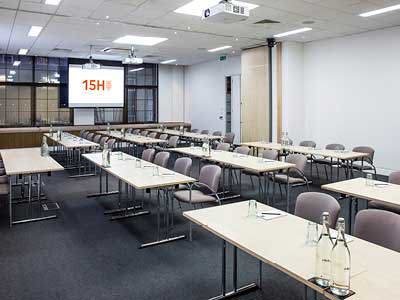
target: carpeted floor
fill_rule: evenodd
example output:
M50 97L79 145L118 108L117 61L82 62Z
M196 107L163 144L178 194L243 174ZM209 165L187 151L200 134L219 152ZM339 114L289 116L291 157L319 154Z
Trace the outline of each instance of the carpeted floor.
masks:
M57 299L80 300L94 299L98 300L127 299L207 299L219 294L221 281L221 269L220 240L198 227L194 227L193 242L183 240L161 246L139 250L138 247L141 243L154 240L156 236L156 214L112 222L103 213L105 209L115 207L117 197L87 198L88 193L98 192L98 179L94 177L70 179L67 172L61 172L45 178L47 198L58 202L61 207L57 219L35 223L16 225L12 229L8 229L8 210L4 205L0 212L0 299L9 300L53 300ZM303 286L275 269L264 265L263 272L263 290L240 297L240 299L303 299ZM250 283L258 278L258 261L239 251L239 284ZM257 188L253 189L248 178L243 176L243 198L234 201L255 198L258 192ZM182 212L178 207L175 212L176 225L174 233L187 233L187 221L181 216ZM149 201L146 194L145 206L155 213L155 198ZM305 188L294 189L291 195L293 212L296 196ZM278 192L275 206L285 210L285 205ZM23 206L19 206L16 213L21 216L26 212ZM321 183L317 181L310 189L318 191ZM346 216L348 204L344 201L342 214ZM231 272L227 273L227 284L231 286ZM110 182L115 186L115 180Z

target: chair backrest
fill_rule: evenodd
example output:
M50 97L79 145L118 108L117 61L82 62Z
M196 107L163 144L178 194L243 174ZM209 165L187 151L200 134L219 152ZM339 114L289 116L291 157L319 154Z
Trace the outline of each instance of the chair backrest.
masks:
M132 131L132 134L137 135L139 135L141 130L140 129L136 129Z
M168 138L168 134L161 134L159 137L159 139L163 140L167 140Z
M87 139L87 137L89 133L88 131L84 131L82 135L80 136L84 139Z
M145 149L142 153L142 160L149 161L147 162L152 162L154 158L155 153L155 149L149 148L150 149Z
M117 140L112 138L108 140L107 143L108 149L111 149L112 150L116 142L116 141Z
M392 172L389 176L389 180L388 178L389 183L400 185L400 171L396 171Z
M248 155L250 152L250 148L246 146L241 146L236 148L235 147L234 152L241 154L246 155Z
M227 143L232 144L234 143L235 133L229 132L230 133L226 133L224 137L223 142Z
M9 182L9 178L8 175L3 175L1 176L0 177L0 184L4 184Z
M339 215L340 209L340 205L335 198L328 194L316 192L306 192L301 194L297 197L294 215L298 216L313 222L321 224L323 212L329 212L330 216L330 227L335 229L337 220Z
M133 130L133 128L128 128L126 131L126 133L131 134Z
M278 151L274 150L264 150L262 153L262 157L266 159L275 160L279 159L278 158L278 154L279 155Z
M107 142L108 138L109 137L104 136L102 137L101 138L99 142L100 146L103 147L105 146L103 145Z
M400 215L388 211L372 209L362 210L356 215L354 227L354 236L393 250L400 252Z
M140 135L145 136L147 136L148 132L147 130L143 130L145 131L141 131L140 134Z
M85 131L83 128L81 131L80 129L80 137L82 137Z
M171 136L168 141L168 147L173 148L179 147L178 146L179 137L177 136Z
M208 186L211 190L211 191L215 193L218 191L221 173L221 169L219 166L215 165L206 165L201 168L199 178L199 182L204 184Z
M219 143L216 148L216 150L229 151L231 146L229 143Z
M215 136L222 136L222 132L220 131L214 131L212 135Z
M330 144L326 145L325 149L328 150L345 150L345 146L341 144L333 143L334 144Z
M157 132L152 132L147 136L151 138L156 138L157 136Z
M194 133L198 133L199 131L199 129L192 129L191 132Z
M169 152L160 152L156 154L154 159L153 162L155 164L162 167L166 168L169 160L170 154Z
M302 172L304 172L306 165L307 161L307 157L305 155L301 154L289 154L286 158L286 162L289 163L295 164L297 169L301 171Z
M201 134L209 134L209 130L203 130L202 129Z
M95 134L93 133L88 133L88 135L86 137L87 140L93 141L94 137Z
M174 171L187 176L190 176L192 164L192 159L187 157L181 157L176 160L174 164Z
M364 156L363 160L369 162L367 163L373 164L374 157L375 151L372 147L366 146L356 146L358 147L354 147L352 151L357 152L363 153L367 153L369 155L365 157ZM362 160L361 158L358 160Z
M96 143L98 143L99 145L100 141L100 140L102 136L100 135L95 135L93 138L93 142Z
M299 146L308 147L316 148L314 147L316 147L316 143L313 141L301 141L299 144Z

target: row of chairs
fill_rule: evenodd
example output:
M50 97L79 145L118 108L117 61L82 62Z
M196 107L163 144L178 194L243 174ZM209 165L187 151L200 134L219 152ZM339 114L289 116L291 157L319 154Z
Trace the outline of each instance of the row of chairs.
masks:
M358 212L355 219L354 230L353 234L354 236L396 251L400 251L400 239L397 238L400 234L400 215L394 213L389 211L374 209L369 209ZM340 206L337 200L328 194L315 192L308 192L300 194L297 198L295 209L295 215L316 223L320 223L320 219L323 212L330 212L330 224L331 228L335 227L340 211Z
M234 143L235 133L231 132L229 132L225 134L222 140L223 143L231 144L232 145ZM198 129L192 129L191 132L194 133L206 134L206 135L210 134L210 131L208 130L201 130L201 131ZM215 131L211 134L214 136L222 136L222 132L220 131Z
M102 150L107 142L108 149L113 149L114 145L115 145L116 141L115 139L104 136L100 134L96 134L88 131L84 131L80 133L80 137L87 140L91 141L100 145L100 146Z

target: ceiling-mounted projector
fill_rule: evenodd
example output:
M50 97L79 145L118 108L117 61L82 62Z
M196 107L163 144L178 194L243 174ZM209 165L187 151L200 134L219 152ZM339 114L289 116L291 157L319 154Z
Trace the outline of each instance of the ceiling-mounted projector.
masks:
M121 62L124 64L128 64L135 65L143 64L143 58L139 58L135 56L134 52L134 48L133 45L129 53L128 57L124 58L125 59Z
M202 18L203 20L216 23L222 23L229 24L246 20L250 14L250 10L248 7L235 4L225 0L214 6L204 10Z
M94 63L92 55L92 50L93 46L91 44L90 46L90 50L89 63L86 63L82 65L82 69L89 69L87 70L100 69L102 65Z

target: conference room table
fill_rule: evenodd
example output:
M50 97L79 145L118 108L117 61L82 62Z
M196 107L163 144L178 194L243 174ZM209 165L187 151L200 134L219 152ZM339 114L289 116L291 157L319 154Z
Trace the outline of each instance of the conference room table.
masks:
M87 172L82 173L82 161L81 157L83 153L100 148L99 144L80 137L67 132L62 132L60 140L57 134L55 131L53 134L45 133L44 135L49 139L55 144L61 147L61 153L64 149L66 152L66 160L67 164L65 169L78 169L78 174L70 176L70 178L93 176L95 174L85 173Z
M33 182L32 178L34 174L37 176L36 184L37 192L37 200L39 204L39 209L42 214L42 174L65 170L62 166L52 158L50 156L42 157L40 148L18 148L16 149L6 149L0 150L0 154L3 161L6 174L9 176L9 223L10 229L14 224L18 224L53 219L57 217L57 215L53 215L36 217L32 217L32 212L31 208L33 199L32 192ZM28 203L29 207L28 212L28 218L14 221L13 218L13 188L12 179L13 175L17 177L21 176L23 181L22 186L24 189L25 185L25 181L24 177L28 177Z
M197 141L202 141L207 139L211 141L219 141L223 139L224 137L222 136L205 134L189 132L185 131L183 132L178 130L164 129L165 130L161 129L157 128L159 129L149 129L149 131L156 132L162 134L166 134L170 135L177 136L190 140Z
M255 142L248 142L242 143L243 146L247 146L251 148L255 149L255 154L258 155L258 149L264 149L275 150L281 153L283 152L292 153L297 153L306 155L310 155L314 157L318 157L329 158L332 164L334 159L338 162L342 161L346 167L348 171L346 176L350 179L350 171L352 168L354 160L363 158L369 156L369 153L356 152L348 150L340 150L318 149L311 147L300 146L290 145L284 145L277 143L272 143L260 141Z
M296 166L293 164L274 160L262 159L254 156L241 154L233 152L218 150L211 150L209 155L203 152L201 147L183 147L181 148L173 148L169 150L188 156L194 157L219 164L223 168L222 175L223 194L228 193L225 189L225 169L239 169L240 171L244 169L252 171L257 173L264 177L264 194L263 196L261 184L259 186L258 196L260 202L267 197L267 202L269 202L267 190L267 175L270 173L274 173L281 170L286 170ZM239 176L239 186L241 186L241 173ZM289 199L289 189L286 197ZM227 198L231 199L233 197L227 197Z
M98 131L96 132L100 134L108 137L115 138L117 141L122 142L126 142L133 145L133 153L136 157L139 154L137 150L137 146L143 146L143 147L151 145L164 145L169 142L168 141L160 139L148 137L140 135L137 135L129 133L125 133L125 135L122 134L121 131ZM129 148L127 152L130 152Z
M184 239L186 235L170 236L174 225L174 209L173 192L176 186L187 184L189 189L197 180L138 158L122 152L112 152L110 167L104 167L102 163L102 153L96 153L84 154L83 157L97 166L100 170L100 194L102 191L102 172L109 174L118 179L118 208L112 212L122 212L122 215L112 217L112 220L118 220L126 218L141 216L149 214L149 212L143 210L137 211L137 207L134 202L132 207L128 207L128 200L125 208L121 208L122 188L122 183L125 183L125 190L128 198L130 197L135 201L135 192L138 190L149 191L155 189L157 192L157 239L153 242L142 244L139 248L145 248ZM161 195L163 196L165 201L164 210L164 222L165 234L162 239L160 231ZM130 192L128 187L132 187ZM143 209L143 207L138 208Z
M258 213L266 212L282 214L270 218L254 217L247 217L249 201L238 202L221 206L183 212L184 217L208 231L222 240L222 255L221 294L211 299L225 299L261 288L262 276L262 262L278 270L305 286L305 297L309 288L322 295L327 299L334 300L341 299L331 293L328 289L323 289L310 280L315 277L316 263L316 247L306 243L307 229L309 221L257 202ZM350 287L354 294L345 299L356 300L400 299L398 268L400 264L400 253L382 247L354 237L349 237L348 244L351 255L351 266ZM260 261L257 281L240 287L237 258L237 248ZM226 256L227 243L233 246L233 291L227 291L226 278L227 261ZM221 256L217 255L207 258L211 259Z
M349 232L351 232L352 222L353 217L358 211L358 199L363 199L369 201L375 201L384 204L396 205L400 207L400 185L393 184L386 182L363 178L355 178L353 179L347 180L329 184L322 185L321 189L341 194L340 195L339 200L349 199ZM353 211L353 203L355 203L354 214Z

